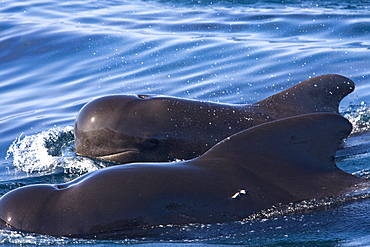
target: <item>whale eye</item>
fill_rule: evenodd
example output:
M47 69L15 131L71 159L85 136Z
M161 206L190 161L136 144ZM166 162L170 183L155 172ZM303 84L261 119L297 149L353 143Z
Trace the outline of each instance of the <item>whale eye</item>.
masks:
M147 99L151 96L147 95L139 95L137 96L141 99Z
M159 144L159 140L155 138L149 138L151 139L147 139L145 142L145 145L146 147L151 149L157 147Z
M145 138L135 137L135 143L139 145L143 148L148 149L152 149L158 146L159 144L159 140L155 138Z

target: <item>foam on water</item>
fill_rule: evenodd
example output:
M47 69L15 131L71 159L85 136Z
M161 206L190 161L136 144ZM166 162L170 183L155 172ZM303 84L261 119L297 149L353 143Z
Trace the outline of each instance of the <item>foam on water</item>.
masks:
M8 150L6 158L11 161L15 169L30 174L34 173L45 174L49 174L54 173L58 170L62 169L66 173L81 174L93 171L103 167L103 163L97 162L87 158L76 156L73 149L74 140L73 127L68 126L64 128L53 128L34 135L19 136L11 145Z
M370 178L370 130L370 109L366 102L363 101L358 104L352 104L341 114L350 121L353 127L352 133L350 134L349 138L345 139L344 142L343 148L337 151L337 163L340 168L354 175L365 178Z
M370 130L370 109L366 102L363 101L359 104L355 105L351 104L346 111L342 113L344 117L345 117L352 123L353 129L352 134L358 133L365 132Z
M9 245L9 244L30 245L57 245L65 243L67 238L59 237L61 238L56 238L48 236L44 236L36 234L28 234L20 232L14 231L4 230L0 230L0 244Z

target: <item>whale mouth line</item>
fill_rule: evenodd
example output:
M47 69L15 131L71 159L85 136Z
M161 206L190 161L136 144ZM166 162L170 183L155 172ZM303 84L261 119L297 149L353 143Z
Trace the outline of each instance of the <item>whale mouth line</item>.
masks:
M102 155L100 155L96 156L96 158L104 160L109 160L107 161L116 160L118 158L125 156L126 156L139 153L139 150L137 149L129 149L127 150L121 151L108 154Z

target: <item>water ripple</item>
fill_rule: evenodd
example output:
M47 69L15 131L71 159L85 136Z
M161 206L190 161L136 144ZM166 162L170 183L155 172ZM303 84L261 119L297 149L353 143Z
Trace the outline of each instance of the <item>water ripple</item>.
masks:
M369 68L370 42L368 38L370 30L369 11L369 1L316 1L264 0L260 1L226 0L139 0L129 1L123 0L81 1L29 0L19 1L3 0L0 6L0 79L1 99L0 127L1 131L0 154L3 163L10 167L15 162L5 159L7 150L18 137L22 133L31 139L57 127L73 126L75 116L84 103L99 96L118 93L131 94L143 93L162 94L203 100L236 103L250 103L255 102L311 77L331 73L335 73L350 77L356 84L356 91L341 103L341 110L352 122L357 132L368 131L370 92L370 72ZM367 155L355 156L342 160L350 162L350 171L367 173ZM55 158L47 156L40 162L20 161L25 170L49 166L54 162ZM29 152L29 157L37 158L38 153ZM14 188L10 185L1 191ZM359 153L369 153L362 148ZM253 233L247 237L253 239Z

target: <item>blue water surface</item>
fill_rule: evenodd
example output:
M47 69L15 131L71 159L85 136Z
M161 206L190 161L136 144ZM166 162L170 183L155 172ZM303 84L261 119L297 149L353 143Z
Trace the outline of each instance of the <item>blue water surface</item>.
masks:
M230 103L253 103L311 77L332 73L348 76L356 83L356 91L342 101L340 112L354 124L353 136L346 142L348 152L338 155L338 165L345 170L359 176L368 177L370 172L369 104L370 100L370 1L298 1L168 0L65 0L2 0L0 4L0 112L0 194L23 185L38 183L51 183L68 181L84 173L104 167L106 164L75 156L73 149L73 125L76 114L85 103L99 96L110 94L161 94L200 100ZM48 245L83 246L87 245L112 246L123 244L146 246L220 246L225 245L262 246L271 245L284 246L361 246L370 244L370 200L360 199L324 211L293 214L219 225L191 225L180 228L169 227L161 239L130 239L119 241L103 241L60 238L0 230L0 243L4 245Z

